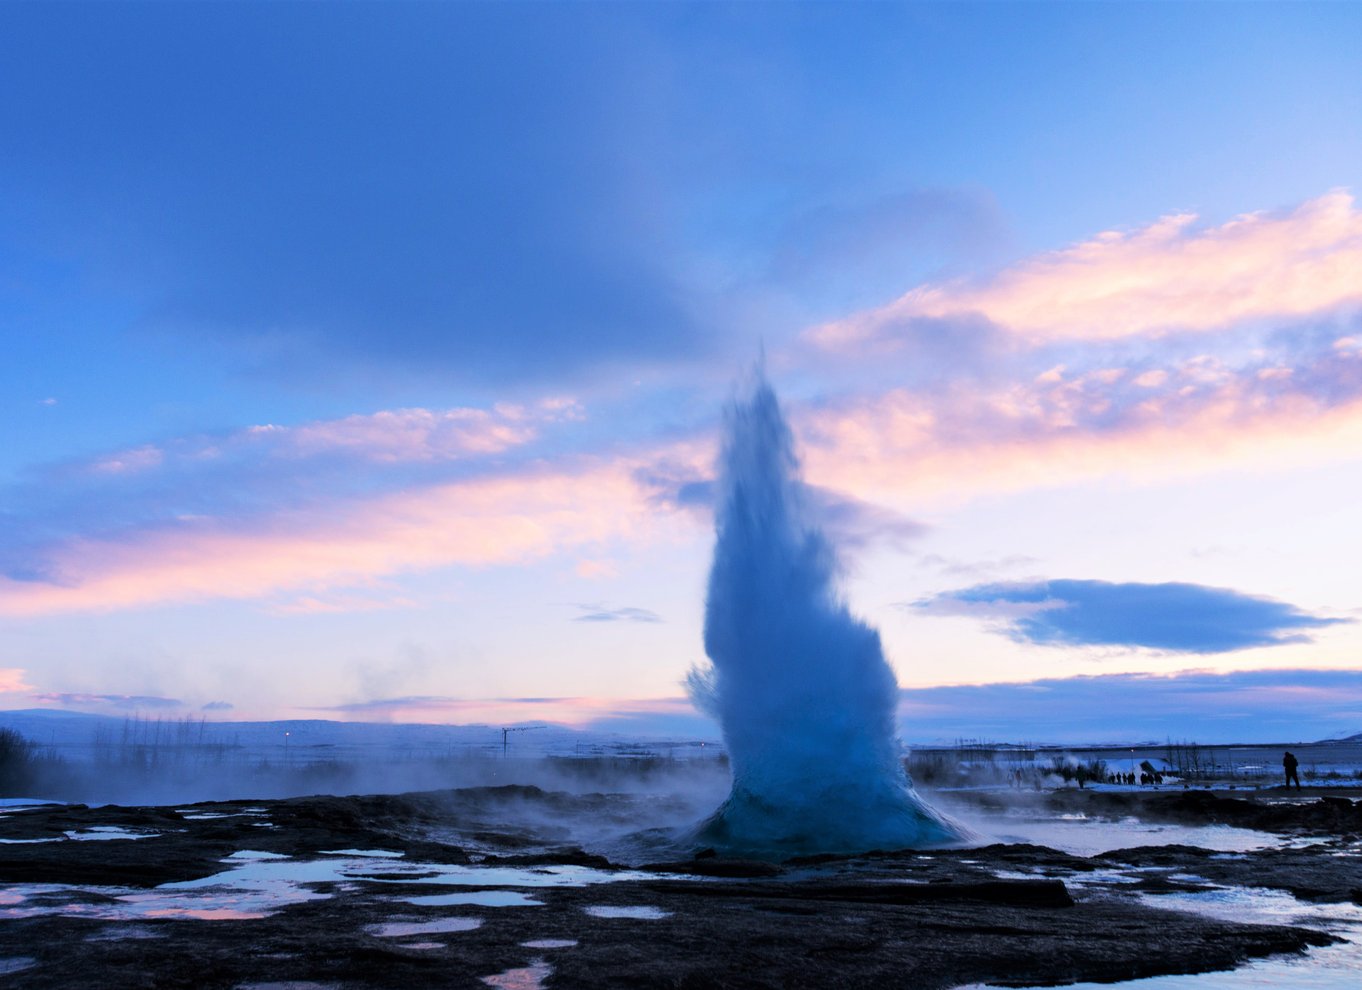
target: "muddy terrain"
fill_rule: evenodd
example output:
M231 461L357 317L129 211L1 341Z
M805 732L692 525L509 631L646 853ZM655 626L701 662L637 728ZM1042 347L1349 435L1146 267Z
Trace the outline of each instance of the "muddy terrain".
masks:
M1101 820L1125 817L1269 830L1262 848L1228 853L1187 845L1151 845L1080 857L1035 844L813 858L774 864L733 860L678 844L661 825L686 813L685 805L660 797L552 793L529 787L500 787L386 796L215 803L176 808L40 807L0 813L0 971L10 987L487 987L953 987L970 983L1029 986L1227 969L1255 956L1301 952L1338 940L1324 925L1261 925L1162 909L1162 896L1238 887L1278 890L1318 905L1362 904L1362 803L1343 791L1291 800L1204 792L1120 794L1071 791L1027 797L1041 811Z

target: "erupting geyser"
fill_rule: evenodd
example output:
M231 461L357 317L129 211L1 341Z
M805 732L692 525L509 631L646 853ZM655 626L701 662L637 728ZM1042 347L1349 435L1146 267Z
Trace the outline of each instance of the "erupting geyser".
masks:
M964 839L964 831L923 803L912 788L899 755L895 730L897 682L883 655L878 632L852 615L836 589L838 565L834 549L822 532L806 520L794 442L775 395L759 369L747 395L727 408L716 511L716 543L707 592L704 644L712 666L691 672L688 686L695 702L719 720L730 756L733 781L730 797L700 829L699 840L732 852L761 855L859 851L952 843Z

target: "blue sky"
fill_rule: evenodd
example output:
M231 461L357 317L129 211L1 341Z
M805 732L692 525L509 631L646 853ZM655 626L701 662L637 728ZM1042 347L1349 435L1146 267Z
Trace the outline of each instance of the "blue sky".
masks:
M112 707L118 698L169 698L178 709L270 718L326 709L397 718L504 719L524 713L523 699L563 699L549 714L580 724L624 711L670 718L699 643L710 526L707 496L721 403L761 345L801 442L815 506L845 555L848 601L880 630L905 690L1199 671L1297 670L1347 678L1358 665L1355 494L1362 485L1362 213L1354 201L1362 150L1362 14L1346 4L326 5L6 4L0 15L0 615L0 706ZM1176 634L1151 635L1151 587Z

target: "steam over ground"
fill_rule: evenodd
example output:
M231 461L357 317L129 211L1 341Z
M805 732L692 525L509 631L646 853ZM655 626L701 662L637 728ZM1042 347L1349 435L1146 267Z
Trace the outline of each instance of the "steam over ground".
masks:
M806 520L795 445L773 390L758 371L747 396L729 406L721 461L716 543L708 587L704 641L712 667L692 672L689 687L696 703L719 720L732 764L733 786L727 801L700 831L701 840L732 850L757 854L853 851L947 843L963 838L962 831L918 799L903 769L895 736L896 680L883 655L878 632L853 616L836 592L837 555L825 535Z

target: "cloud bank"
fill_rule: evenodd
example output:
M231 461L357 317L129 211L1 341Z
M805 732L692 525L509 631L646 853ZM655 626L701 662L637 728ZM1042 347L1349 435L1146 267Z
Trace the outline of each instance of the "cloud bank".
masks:
M1090 580L1055 580L985 584L947 592L913 603L911 607L930 614L971 616L993 621L999 630L1018 642L1048 646L1123 646L1184 653L1213 654L1249 648L1311 641L1307 631L1351 621L1312 615L1289 604L1228 589L1173 582L1157 584L1118 583Z
M1304 203L1288 213L1249 213L1218 226L1198 228L1195 213L1172 214L1134 232L1106 231L1083 243L1025 261L982 282L919 285L888 306L821 326L810 335L821 346L837 349L876 343L888 345L914 321L978 315L1033 344L1060 339L1108 340L1182 330L1208 331L1246 320L1298 316L1362 301L1362 215L1349 192L1338 190Z
M612 442L601 424L636 420L632 399L586 411L572 398L552 397L483 407L401 408L133 444L82 460L50 465L0 492L0 615L140 607L167 602L294 595L293 603L270 603L278 611L349 611L404 603L345 592L394 574L441 567L519 564L569 550L597 554L605 540L642 545L664 514L681 511L706 529L712 501L710 422L630 434L627 443ZM983 315L963 304L942 318L910 366L915 386L880 388L851 374L845 395L818 386L790 406L809 479L805 498L831 537L842 547L911 546L926 530L914 517L923 497L994 494L1117 474L1143 482L1271 462L1274 468L1353 457L1362 444L1362 322L1343 293L1320 291L1265 329L1245 315L1233 327L1171 330L1137 345L1107 338L1030 342L1004 327L1005 308ZM1082 298L1088 266L1144 273L1128 282L1176 301L1215 273L1185 259L1209 257L1237 271L1275 263L1351 273L1359 213L1348 196L1336 192L1282 214L1254 214L1218 227L1109 236L1017 266L1006 285L1044 285L1047 299ZM901 370L872 349L861 364ZM1162 250L1174 261L1149 261Z

